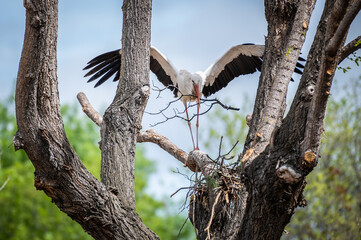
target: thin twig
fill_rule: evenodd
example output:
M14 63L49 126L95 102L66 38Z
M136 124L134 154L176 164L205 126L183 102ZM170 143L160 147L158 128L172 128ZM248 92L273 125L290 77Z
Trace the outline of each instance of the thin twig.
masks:
M225 157L231 153L239 142L238 139L235 144L233 146L229 151L230 152L225 153L227 154L221 155L221 157ZM231 156L231 157L227 159L227 158L224 159L229 160L233 158L235 156Z
M182 94L178 89L179 94L180 93L179 97L174 100L170 101L163 109L161 109L157 112L144 112L151 115L157 115L161 114L165 119L149 126L154 127L160 124L167 122L167 121L175 118L179 118L186 121L192 121L195 117L203 115L207 113L212 109L214 105L219 105L225 109L228 110L234 110L239 111L239 108L228 106L224 104L217 99L207 99L201 98L200 100L200 104L204 104L208 106L207 110L202 112L198 114L194 114L191 118L187 119L179 115L186 113L185 112L185 111L198 105L197 103L191 104L188 105L185 110L181 111L177 109L173 109L175 115L171 116L167 116L167 115L163 113L168 109L175 103L179 100L184 97L192 97L196 98L196 96L192 95L186 95ZM165 89L161 89L157 88L160 89L156 91L162 91ZM211 102L211 104L209 105L205 103Z
M187 217L181 227L178 233L177 238L179 239L181 231L182 231L189 218L190 217Z
M219 145L219 149L218 156L221 156L221 152L222 144L223 136L221 136Z
M192 187L183 187L179 188L178 191L177 189L175 193L174 191L174 193L169 196L172 197L180 191L181 190L194 188Z
M212 239L210 237L210 232L209 232L211 224L212 224L212 222L214 215L214 211L216 204L217 204L222 191L219 191L219 192L216 197L214 204L212 206L211 216L209 222L207 226L204 230L205 231L207 231L208 237L208 239Z

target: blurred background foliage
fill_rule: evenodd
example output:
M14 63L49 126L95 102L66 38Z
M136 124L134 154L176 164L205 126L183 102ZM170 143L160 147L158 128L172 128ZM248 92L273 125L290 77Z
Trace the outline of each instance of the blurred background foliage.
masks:
M13 136L16 132L16 122L14 114L14 99L10 97L4 101L0 102L0 158L0 239L12 240L27 239L37 240L50 239L69 240L92 239L78 224L58 209L44 193L35 189L34 185L34 167L22 150L15 153L12 143ZM144 150L138 145L136 154L135 169L135 185L137 210L145 223L149 227L159 235L161 239L191 239L194 234L193 226L188 221L181 232L179 232L187 216L186 210L182 214L178 214L180 203L175 203L168 197L154 197L146 192L149 176L155 172L155 166L154 162L144 157ZM66 105L61 108L66 132L70 142L89 171L100 180L100 151L98 145L100 138L98 127L82 114L79 107Z
M361 223L361 98L359 94L361 90L361 76L360 79L352 79L343 84L334 84L333 94L330 98L325 121L325 130L319 164L307 178L308 183L304 192L305 197L308 202L308 206L304 208L298 208L290 223L287 227L282 239L360 239ZM0 178L0 239L91 239L78 224L73 221L58 209L44 193L36 191L33 185L33 176L34 168L23 151L13 152L12 137L16 131L16 125L13 110L13 100L10 98L0 103L0 143L1 147ZM156 171L154 162L144 157L144 149L137 147L135 172L136 180L136 200L137 210L146 224L163 239L191 239L194 235L192 226L188 221L178 237L179 231L186 218L186 213L178 214L180 203L174 203L168 198L156 198L145 191L150 175ZM84 116L80 115L80 110L74 106L63 106L62 111L66 132L72 145L88 169L99 179L100 165L100 153L98 148L99 134L98 128ZM240 112L228 112L221 110L216 110L203 117L214 124L207 129L208 135L203 138L203 142L210 152L218 153L220 137L224 136L222 147L226 153L238 139L243 143L248 129L245 120L245 114L253 110L243 106ZM243 149L240 143L234 151L238 153Z

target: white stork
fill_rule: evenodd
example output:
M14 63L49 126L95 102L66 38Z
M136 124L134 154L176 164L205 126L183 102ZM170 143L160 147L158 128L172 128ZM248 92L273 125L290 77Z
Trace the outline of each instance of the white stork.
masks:
M192 74L185 70L177 70L167 58L158 50L152 46L150 50L150 69L157 77L160 82L174 93L175 97L179 97L184 104L194 149L198 149L198 134L199 118L200 98L203 96L207 97L225 87L232 80L241 75L250 74L261 70L262 63L262 59L265 49L265 45L243 44L234 46L227 51L223 56L203 72L199 71ZM97 87L110 78L114 74L116 74L113 81L119 80L120 74L121 59L122 49L102 54L89 61L87 65L83 70L91 69L84 77L93 75L87 82L91 82L100 77L101 77L95 85ZM195 146L187 109L187 103L191 101L197 101L196 146ZM296 73L303 73L296 67L303 68L303 64L297 63L295 70ZM299 58L302 62L305 59Z

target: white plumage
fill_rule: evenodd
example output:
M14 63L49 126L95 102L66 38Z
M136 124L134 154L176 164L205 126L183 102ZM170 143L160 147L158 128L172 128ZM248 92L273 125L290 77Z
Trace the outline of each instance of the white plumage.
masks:
M232 47L218 60L203 72L199 71L192 74L183 69L178 71L166 57L158 50L152 46L150 50L150 69L157 77L160 82L174 93L175 97L179 97L185 106L187 117L188 119L187 103L191 101L198 101L197 114L199 114L200 103L199 99L203 96L207 97L225 87L231 81L235 78L241 75L250 74L261 70L262 62L262 57L265 50L264 45L244 44ZM100 78L95 86L96 88L115 74L113 81L118 81L120 76L121 56L122 52L121 49L102 54L89 61L84 70L91 69L84 77L94 75L87 81L90 82ZM197 147L193 147L198 150L198 126L199 120L197 115ZM295 68L295 72L302 73L298 68ZM297 67L303 68L301 64L297 63ZM188 120L189 127L192 135L190 123ZM194 145L193 136L191 137ZM305 59L299 58L301 61Z

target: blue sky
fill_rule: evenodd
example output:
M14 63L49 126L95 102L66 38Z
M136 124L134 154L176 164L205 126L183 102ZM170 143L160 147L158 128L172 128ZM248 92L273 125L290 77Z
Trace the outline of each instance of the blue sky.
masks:
M179 69L186 69L192 72L204 70L232 46L242 43L254 43L263 44L267 31L267 25L264 15L263 1L227 0L203 0L193 1L153 0L151 44L159 49ZM91 58L104 52L120 48L122 25L122 1L114 0L101 1L95 0L79 0L75 1L59 1L58 69L59 87L61 103L75 103L77 92L85 92L94 107L101 111L112 102L116 88L116 84L109 82L95 89L92 84L87 84L82 69ZM23 6L23 1L0 1L0 70L1 74L0 83L2 87L0 99L10 95L14 89L14 79L16 78L24 35L25 13ZM168 174L170 168L182 168L181 164L153 144L144 144L150 157L157 160L160 178L152 178L153 190L162 192L168 195L180 187L188 184L183 177ZM253 99L256 93L259 74L255 74L235 80L215 96L221 99L229 98L234 106L242 106L243 96L247 94ZM177 118L154 128L188 152L192 147L188 130L186 124ZM306 55L312 43L312 38L322 11L323 1L319 1L313 15L305 44L302 53ZM160 100L155 98L156 94L152 94L147 107L147 111L155 112L164 106L173 96L169 93L165 93ZM145 114L143 122L143 129L149 129L149 125L160 121L160 116L156 117ZM349 40L360 34L357 30L361 24L361 19L359 15L351 27ZM361 72L360 68L354 68L346 75L338 73L335 78L342 78L357 77ZM298 82L296 77L296 82L289 85L289 95L294 94ZM151 74L151 81L157 84L155 76ZM183 105L178 104L179 110ZM350 65L347 61L344 65ZM248 104L253 105L253 101Z

